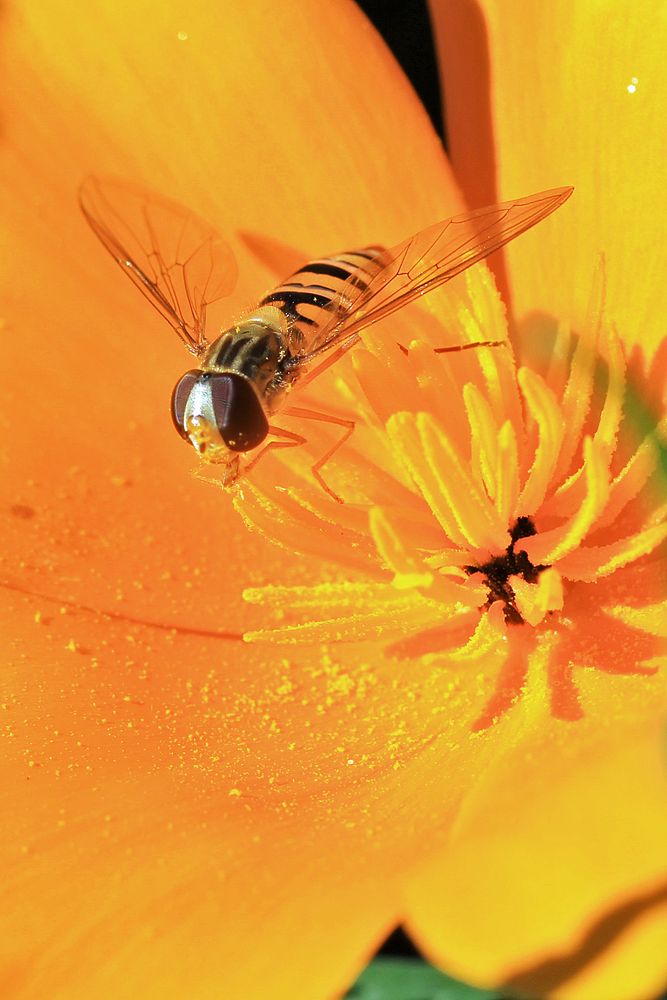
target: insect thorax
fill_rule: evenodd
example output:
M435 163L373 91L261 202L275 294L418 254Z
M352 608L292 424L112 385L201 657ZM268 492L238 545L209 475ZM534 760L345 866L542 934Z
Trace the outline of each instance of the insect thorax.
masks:
M242 375L252 383L260 398L278 388L283 363L287 356L284 335L285 321L278 309L268 307L259 309L241 320L233 327L226 331L210 345L200 365L204 371L231 372Z

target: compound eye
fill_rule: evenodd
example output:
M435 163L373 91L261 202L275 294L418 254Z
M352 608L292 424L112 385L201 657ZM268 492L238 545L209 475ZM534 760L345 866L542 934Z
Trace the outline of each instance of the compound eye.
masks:
M185 411L193 388L201 374L201 370L190 370L184 374L176 385L173 391L171 401L171 414L174 425L181 437L188 441L188 436L185 426Z
M213 376L210 383L211 398L217 426L220 434L229 450L236 452L245 452L257 447L266 437L269 431L268 421L257 395L248 381L243 377L234 373L227 373Z

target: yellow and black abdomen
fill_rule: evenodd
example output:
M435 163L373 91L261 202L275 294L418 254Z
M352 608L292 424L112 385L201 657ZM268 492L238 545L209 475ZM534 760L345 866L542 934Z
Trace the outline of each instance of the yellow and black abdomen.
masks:
M372 246L366 248L312 261L300 268L283 283L262 299L260 306L275 306L283 315L290 331L290 339L308 351L317 338L318 331L329 324L333 318L342 318L350 311L351 299L367 288L372 278L386 265L386 252L380 247Z

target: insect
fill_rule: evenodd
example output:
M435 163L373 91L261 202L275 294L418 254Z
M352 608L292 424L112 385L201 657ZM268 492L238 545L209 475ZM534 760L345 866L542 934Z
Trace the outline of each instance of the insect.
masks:
M319 470L354 431L354 422L286 404L295 385L305 386L358 342L361 331L454 277L545 218L568 199L573 189L566 186L467 213L437 223L390 249L375 246L310 261L264 297L254 309L210 342L206 337L206 306L232 292L237 272L233 254L211 226L183 206L123 180L90 176L80 186L80 204L88 223L118 264L178 335L199 365L181 376L172 394L171 411L176 430L208 462L222 464L224 485L232 485L239 477L241 456L254 451L244 468L246 474L268 449L302 444L307 439L272 423L276 412L343 426L345 434L311 467L317 481L333 499L341 500L327 485ZM495 345L503 342L483 341L435 349L437 353Z

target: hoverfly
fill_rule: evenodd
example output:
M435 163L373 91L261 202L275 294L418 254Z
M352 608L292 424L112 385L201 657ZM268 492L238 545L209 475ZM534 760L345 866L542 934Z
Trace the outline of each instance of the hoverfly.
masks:
M346 428L343 436L311 469L320 484L332 498L339 500L318 471L351 434L355 423L286 404L291 389L308 383L359 341L361 331L454 277L541 221L566 201L573 188L558 188L466 213L435 224L388 250L375 246L310 261L262 299L254 309L209 342L205 330L207 305L231 293L237 276L233 253L211 226L184 207L133 184L116 179L91 176L80 187L80 205L90 226L123 270L172 327L200 366L186 372L176 384L171 401L172 420L180 436L191 443L205 461L224 465L224 485L232 485L238 479L240 456L256 451L243 471L247 472L267 449L305 443L305 438L270 422L277 411L307 419L325 420ZM439 353L501 344L497 341L483 341L435 349Z

